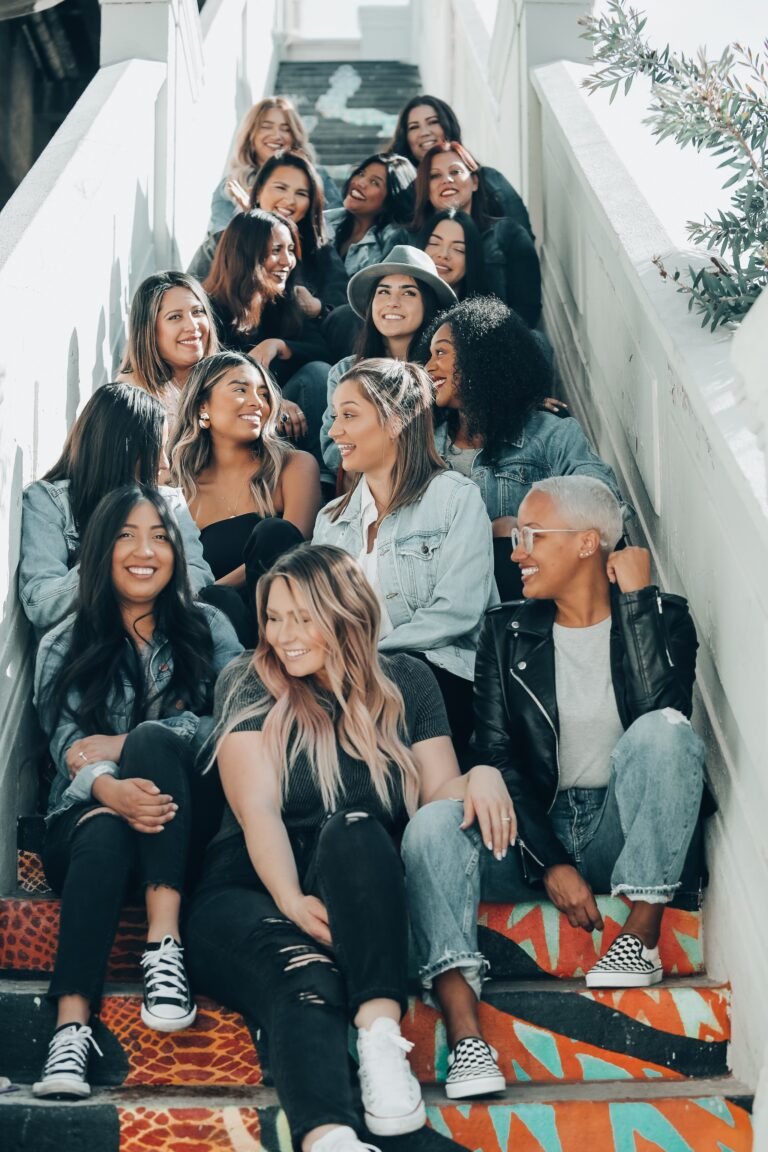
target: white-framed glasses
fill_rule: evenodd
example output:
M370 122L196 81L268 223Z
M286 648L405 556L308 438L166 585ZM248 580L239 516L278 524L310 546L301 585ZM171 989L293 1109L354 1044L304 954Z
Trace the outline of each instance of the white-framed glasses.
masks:
M530 554L533 549L535 541L535 536L540 534L567 533L581 532L583 529L547 528L532 528L527 526L520 529L514 527L511 531L511 536L512 550L515 551L521 544L525 553Z

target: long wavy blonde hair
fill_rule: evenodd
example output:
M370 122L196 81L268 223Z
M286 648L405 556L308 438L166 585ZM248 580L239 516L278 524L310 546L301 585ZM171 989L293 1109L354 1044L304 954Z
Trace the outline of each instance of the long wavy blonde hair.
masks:
M399 734L404 730L405 706L401 692L383 671L377 649L380 620L379 602L358 565L346 552L336 546L303 544L284 554L258 582L256 597L260 641L251 659L243 660L241 674L234 677L221 712L227 718L217 736L217 748L226 735L245 720L264 717L262 731L269 760L279 767L281 794L286 795L291 772L301 754L307 756L327 811L333 811L343 791L338 748L368 765L374 789L381 803L390 811L392 803L390 785L394 773L398 771L408 812L412 814L418 805L419 775L416 761ZM266 639L268 598L273 583L281 578L287 582L293 594L299 597L324 640L327 653L324 672L339 714L336 724L314 678L291 677ZM254 668L266 691L255 701L229 716L234 702Z
M270 414L262 426L260 438L254 445L254 472L249 483L255 509L262 516L275 516L274 495L282 469L293 448L278 437L276 430L282 397L279 387L264 367L247 356L230 350L202 359L191 372L182 393L175 431L169 448L171 483L181 488L188 503L196 497L197 479L202 471L209 466L214 457L215 450L211 430L200 426L199 418L201 405L207 400L216 384L228 371L245 364L260 374L269 394Z
M281 113L289 126L293 139L291 150L303 152L311 162L315 162L314 150L309 142L306 128L294 104L286 96L273 96L264 98L251 107L242 120L237 130L228 167L227 174L238 181L245 187L249 187L253 182L260 166L253 144L253 139L263 120L269 112L276 111Z

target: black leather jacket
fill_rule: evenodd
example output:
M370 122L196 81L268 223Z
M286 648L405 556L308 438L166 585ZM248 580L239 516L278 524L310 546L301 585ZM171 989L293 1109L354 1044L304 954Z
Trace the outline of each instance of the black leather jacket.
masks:
M515 805L524 865L529 879L536 879L544 868L572 862L554 831L548 814L556 798L559 778L558 729L553 631L555 605L553 601L522 600L503 604L487 612L479 643L475 674L476 762L492 764L501 771ZM691 716L697 640L685 598L660 592L654 585L632 593L613 593L610 650L612 677L619 716L625 728L645 713L669 707Z

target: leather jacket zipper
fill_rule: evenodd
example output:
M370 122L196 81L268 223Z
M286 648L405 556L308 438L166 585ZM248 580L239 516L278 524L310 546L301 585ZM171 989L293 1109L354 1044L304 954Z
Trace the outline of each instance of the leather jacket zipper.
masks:
M663 623L663 605L660 593L657 589L656 594L656 598L658 613L662 621L662 627L664 638L665 653L670 667L674 667L674 662L671 656L667 642L666 628Z
M547 868L544 863L530 848L519 835L516 839L517 845L526 853L531 856L534 861L543 869Z
M513 677L529 695L541 712L552 730L555 740L556 761L558 785L555 791L555 795L552 800L546 812L550 812L556 800L559 787L560 777L559 746L558 734L550 717L540 701L522 679L515 674L514 670L510 666L510 673Z

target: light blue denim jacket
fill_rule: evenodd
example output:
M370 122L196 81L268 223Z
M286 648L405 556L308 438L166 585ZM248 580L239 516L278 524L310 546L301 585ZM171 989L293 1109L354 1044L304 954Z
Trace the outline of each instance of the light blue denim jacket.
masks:
M38 480L24 490L22 498L22 519L19 573L19 596L26 615L35 629L38 638L73 611L79 583L79 565L74 561L81 544L72 512L68 480L54 481ZM204 558L198 529L190 514L181 491L171 487L160 487L161 492L174 515L181 534L192 590L196 593L213 581L213 574Z
M535 481L555 476L578 474L592 476L604 482L621 503L625 520L634 514L632 507L623 501L613 470L593 452L577 420L571 417L559 417L549 412L538 410L529 417L520 436L516 441L504 445L493 462L486 461L483 448L478 450L473 460L471 478L479 487L490 520L506 516L516 516L521 502ZM436 450L451 468L447 421L435 428Z
M347 252L343 259L346 272L350 277L362 269L370 265L383 262L396 244L402 242L403 232L402 226L394 223L389 223L378 229L370 228L360 240L349 245ZM331 243L335 238L336 231L346 214L346 208L330 208L324 212L324 219Z
M80 729L76 718L78 699L72 693L68 701L69 709L55 716L48 688L59 673L69 651L75 616L70 615L45 635L37 653L34 682L34 700L41 726L48 737L50 751L57 773L51 788L47 820L75 804L89 801L94 780L104 773L119 777L119 765L107 760L90 762L71 780L65 757L70 745L87 735ZM223 613L209 605L199 604L207 619L213 641L212 682L225 666L243 650L231 624ZM212 716L200 717L184 709L180 700L175 706L167 705L168 715L161 718L159 722L172 729L198 752L212 731ZM150 678L159 691L170 681L173 671L172 647L168 640L156 634L150 665ZM126 676L121 693L114 693L109 705L116 734L128 733L135 702L133 687ZM126 655L132 642L126 637ZM147 765L147 774L151 777L151 766Z
M377 540L379 583L394 630L379 643L380 651L422 651L429 661L466 680L473 680L476 647L485 610L499 602L493 574L493 554L491 528L477 486L456 472L437 473L419 500L386 516L380 523ZM361 522L361 485L356 486L348 506L334 524L328 515L340 501L331 502L317 517L312 543L337 545L357 559L363 549Z

